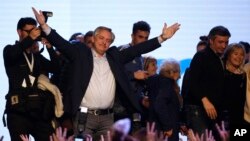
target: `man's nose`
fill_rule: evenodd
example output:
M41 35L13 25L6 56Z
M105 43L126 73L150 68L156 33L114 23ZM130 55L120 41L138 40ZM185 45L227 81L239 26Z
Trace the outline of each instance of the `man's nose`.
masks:
M107 45L107 41L104 40L103 43L106 47Z
M103 40L103 44L106 46L110 45L110 42L107 40Z

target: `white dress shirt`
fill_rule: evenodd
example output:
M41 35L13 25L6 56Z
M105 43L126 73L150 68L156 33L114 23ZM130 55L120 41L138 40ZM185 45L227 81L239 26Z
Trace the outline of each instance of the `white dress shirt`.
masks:
M89 109L103 109L112 108L114 102L115 94L115 86L116 88L115 80L114 76L111 70L105 54L102 56L97 55L97 53L92 49L93 58L94 66L92 75L88 86L85 95L82 100L81 105L81 107L86 107Z

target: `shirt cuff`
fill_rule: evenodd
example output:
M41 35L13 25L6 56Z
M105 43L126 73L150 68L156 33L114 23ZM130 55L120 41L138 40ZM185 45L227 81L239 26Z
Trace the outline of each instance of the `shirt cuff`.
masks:
M51 28L49 27L43 30L47 36L48 35L49 35L51 31Z
M47 35L49 35L51 31L51 28L46 24L42 26L42 28L43 32Z

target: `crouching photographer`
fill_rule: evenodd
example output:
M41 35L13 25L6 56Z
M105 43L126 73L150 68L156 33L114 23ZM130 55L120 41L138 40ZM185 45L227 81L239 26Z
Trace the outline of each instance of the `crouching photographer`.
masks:
M19 141L23 140L20 137L21 134L32 135L36 141L49 141L49 137L54 131L51 120L56 116L59 117L63 114L60 92L54 85L50 83L48 77L48 73L54 73L58 72L58 61L56 57L52 47L47 47L50 57L50 61L41 55L39 51L33 46L37 44L37 38L41 36L41 32L37 26L36 20L30 17L24 17L19 20L17 26L17 32L19 36L19 40L15 44L6 46L3 51L4 63L7 76L8 76L9 88L8 94L6 96L6 106L5 113L7 116L7 125L10 135L12 141Z

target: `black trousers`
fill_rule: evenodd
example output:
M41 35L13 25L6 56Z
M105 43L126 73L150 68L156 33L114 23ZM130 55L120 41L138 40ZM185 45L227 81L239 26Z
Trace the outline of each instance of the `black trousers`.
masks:
M206 129L211 130L212 130L213 134L214 137L216 141L221 141L220 135L219 134L216 128L215 124L217 123L220 125L221 125L221 121L224 121L225 127L226 129L230 128L227 126L229 125L227 112L222 110L218 111L217 109L217 119L213 120L208 117L206 112L203 107L202 107L195 105L186 105L185 108L186 118L187 122L187 126L191 129L192 129L194 133L198 133L200 135L205 132Z
M50 141L49 137L54 131L52 124L50 120L45 120L41 118L38 117L34 118L28 115L30 114L26 113L28 114L23 114L11 112L12 113L7 113L7 127L8 127L11 139L11 141L22 141L21 137L20 139L20 134L32 135L34 137L35 141Z

